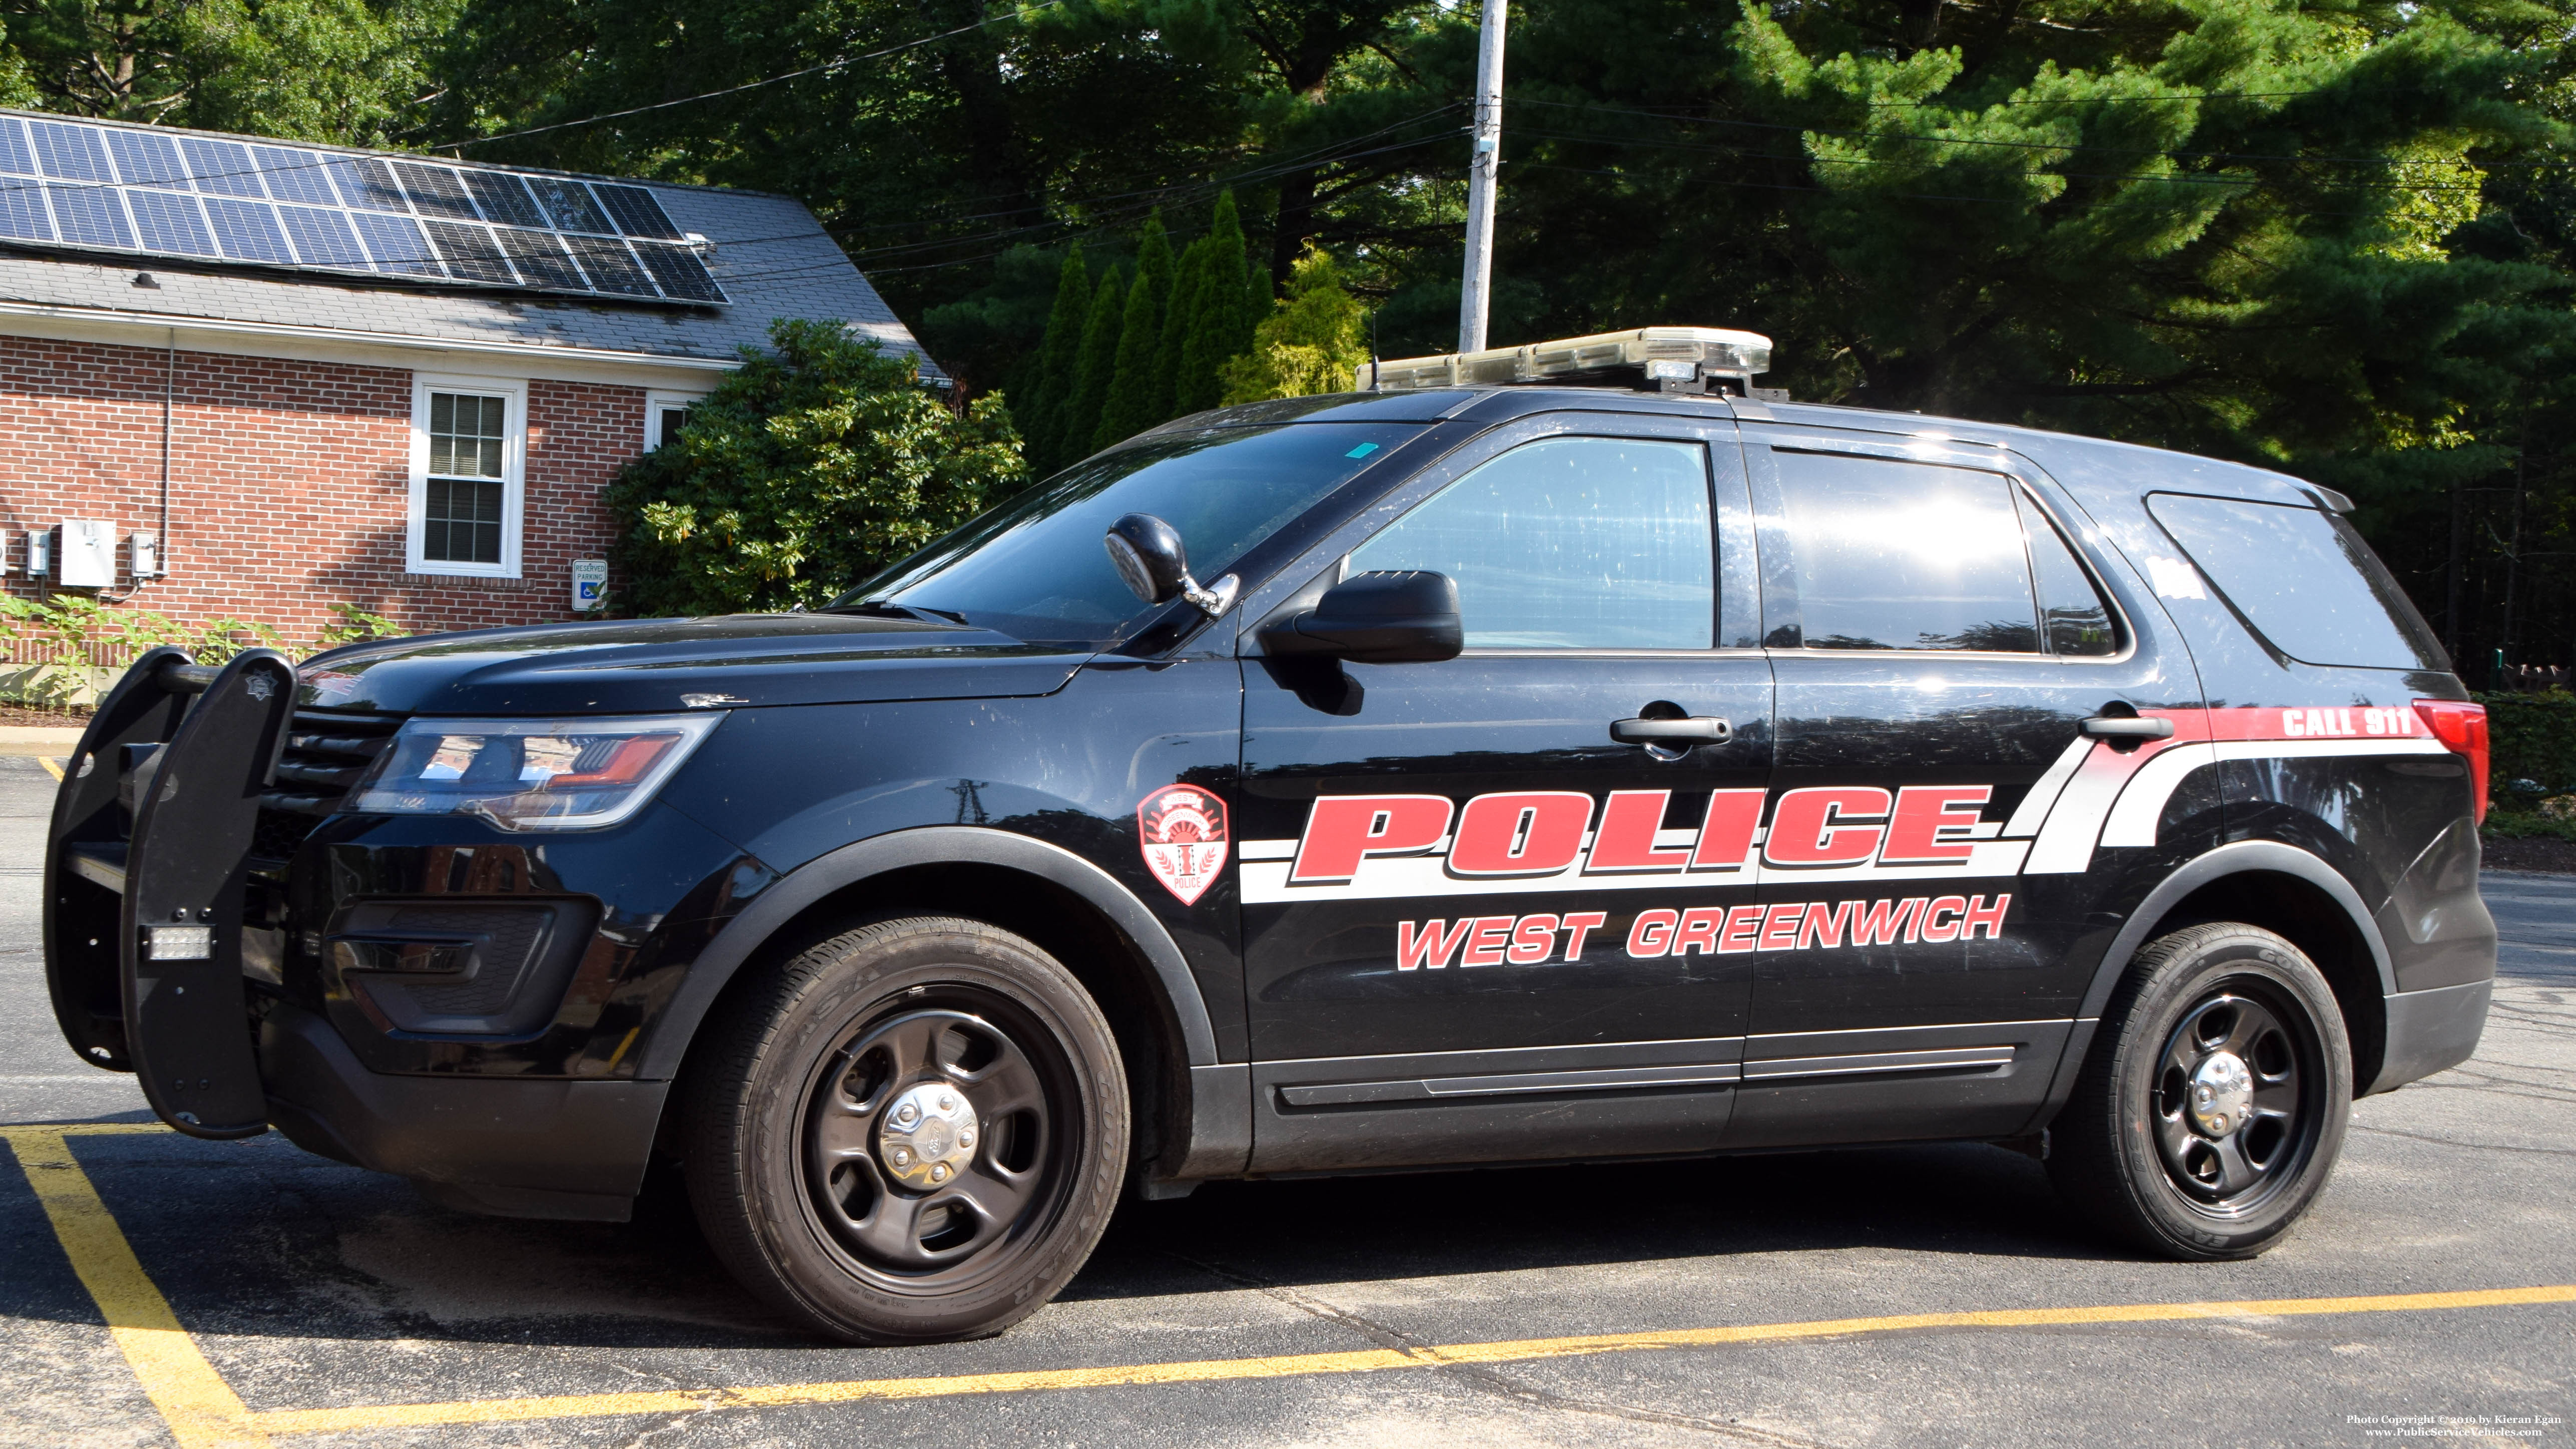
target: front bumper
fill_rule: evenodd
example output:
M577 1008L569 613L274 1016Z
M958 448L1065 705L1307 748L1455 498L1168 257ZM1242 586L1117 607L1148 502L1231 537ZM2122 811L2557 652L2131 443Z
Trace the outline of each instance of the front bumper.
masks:
M401 1076L370 1073L327 1019L282 1001L269 1007L262 1019L258 1051L271 1122L299 1147L342 1161L411 1178L427 1196L450 1207L505 1216L625 1222L640 1185L670 1083L665 1081L529 1079L483 1076Z
M167 648L146 654L101 704L58 793L48 838L44 955L57 1016L73 1049L96 1066L137 1072L156 1112L182 1133L241 1138L277 1126L302 1147L408 1178L450 1205L508 1215L623 1220L643 1175L669 1082L634 1080L633 1047L707 935L771 877L737 849L670 810L572 840L516 839L463 821L340 817L336 803L392 732L386 719L291 712L294 673L280 655L256 650L213 670Z

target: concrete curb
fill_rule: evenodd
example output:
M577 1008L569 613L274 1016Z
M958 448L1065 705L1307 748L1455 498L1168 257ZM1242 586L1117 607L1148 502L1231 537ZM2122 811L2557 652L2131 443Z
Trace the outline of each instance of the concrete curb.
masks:
M58 728L35 726L0 726L0 756L35 756L68 757L77 747L82 735L81 728Z

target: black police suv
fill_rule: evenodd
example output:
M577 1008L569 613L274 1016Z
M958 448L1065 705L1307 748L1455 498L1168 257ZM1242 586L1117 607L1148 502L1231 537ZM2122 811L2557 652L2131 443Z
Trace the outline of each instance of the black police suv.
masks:
M2041 1153L2069 1204L2138 1248L2184 1258L2246 1257L2279 1240L2327 1181L2352 1102L2464 1060L2488 1010L2496 937L2477 890L2486 721L2331 491L2259 469L2038 431L1780 401L1745 387L1768 351L1752 334L1657 330L1376 368L1369 390L1195 415L1091 457L811 614L600 622L464 633L200 667L168 648L143 656L97 712L57 799L47 866L46 964L63 1032L95 1066L135 1072L162 1118L201 1138L280 1130L313 1152L410 1178L436 1202L504 1215L623 1220L651 1161L676 1162L713 1246L752 1289L815 1331L874 1343L993 1332L1044 1304L1081 1266L1123 1191L1168 1198L1209 1179L1948 1139L2009 1141Z

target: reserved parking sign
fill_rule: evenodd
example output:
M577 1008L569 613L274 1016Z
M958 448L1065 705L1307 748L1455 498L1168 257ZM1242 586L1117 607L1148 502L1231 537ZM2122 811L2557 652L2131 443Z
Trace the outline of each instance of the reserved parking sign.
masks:
M573 561L571 574L572 584L572 606L575 611L585 612L599 609L604 601L608 567L604 559L583 559Z

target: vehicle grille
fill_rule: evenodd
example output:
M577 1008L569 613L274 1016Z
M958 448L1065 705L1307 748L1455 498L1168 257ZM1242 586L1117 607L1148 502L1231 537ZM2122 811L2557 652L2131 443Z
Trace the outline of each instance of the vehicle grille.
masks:
M295 713L278 768L276 787L263 795L251 855L277 861L289 860L303 840L333 811L388 746L403 720L395 716L342 714L306 710Z

